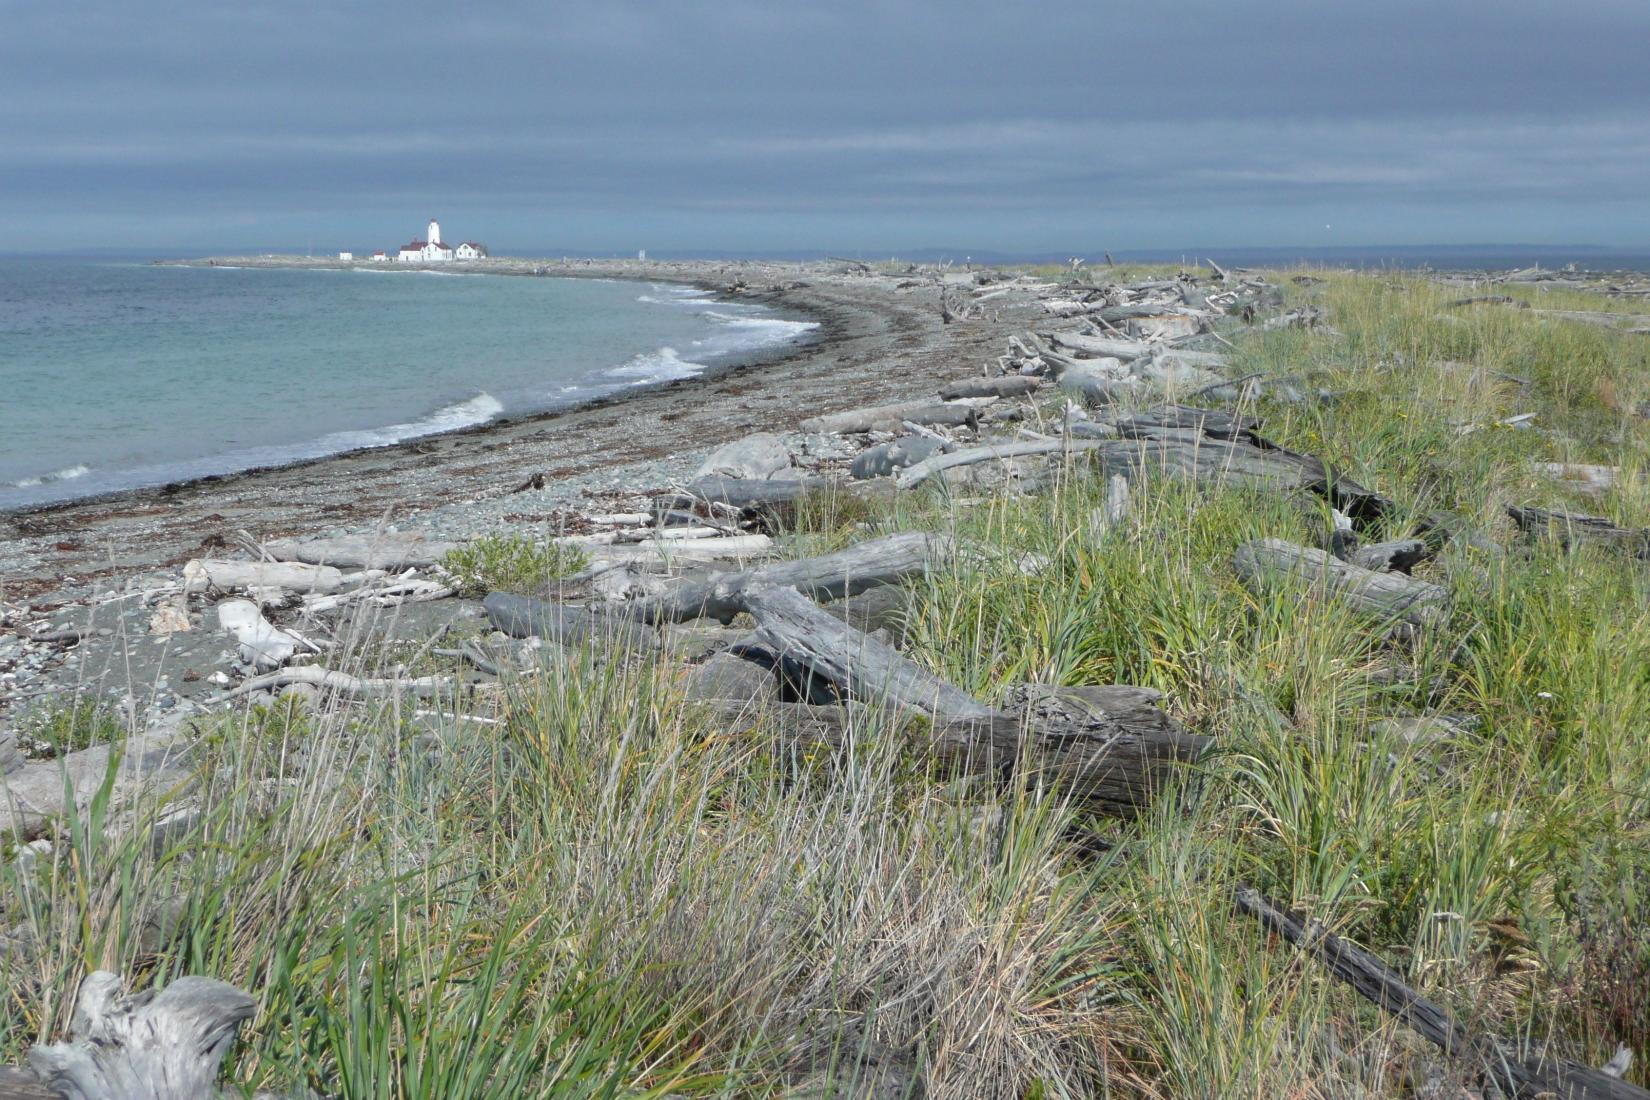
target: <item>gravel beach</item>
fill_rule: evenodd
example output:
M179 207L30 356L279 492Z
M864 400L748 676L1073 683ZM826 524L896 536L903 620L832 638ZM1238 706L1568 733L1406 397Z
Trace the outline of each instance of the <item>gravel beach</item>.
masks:
M553 523L563 506L592 494L656 488L688 472L705 450L756 430L790 431L805 417L870 403L931 394L944 381L978 373L1014 325L1009 315L943 324L932 280L914 286L896 276L866 274L848 265L696 262L494 260L482 270L503 274L617 278L690 283L732 298L765 302L784 313L822 323L808 342L692 380L666 383L576 408L314 461L0 515L0 600L29 602L37 613L137 573L175 566L243 530L263 539L389 525L428 527L442 534L467 535L503 523ZM249 266L330 266L297 258L226 258L215 262Z

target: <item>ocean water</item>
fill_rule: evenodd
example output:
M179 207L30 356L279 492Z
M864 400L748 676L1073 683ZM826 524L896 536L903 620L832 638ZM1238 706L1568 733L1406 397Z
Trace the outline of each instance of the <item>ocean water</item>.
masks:
M0 510L378 446L521 414L551 410L637 386L696 376L706 369L804 338L816 326L750 303L724 302L691 288L638 282L382 270L188 268L88 261L0 261Z

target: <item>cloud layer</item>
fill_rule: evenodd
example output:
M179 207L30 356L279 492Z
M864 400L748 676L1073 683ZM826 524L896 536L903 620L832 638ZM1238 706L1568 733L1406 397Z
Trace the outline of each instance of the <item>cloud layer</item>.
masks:
M368 247L395 243L430 214L500 250L857 249L885 252L940 245L1011 250L1490 241L1650 244L1650 78L1643 63L1650 4L1610 0L1562 6L1525 1L1343 5L1317 0L1045 3L797 2L522 4L332 3L130 5L99 1L48 5L0 0L8 37L0 70L0 231L8 249L134 248L184 252L223 247Z

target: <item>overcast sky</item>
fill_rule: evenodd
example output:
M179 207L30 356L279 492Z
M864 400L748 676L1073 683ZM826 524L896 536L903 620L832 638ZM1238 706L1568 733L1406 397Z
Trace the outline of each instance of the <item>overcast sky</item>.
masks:
M449 239L480 238L499 252L721 249L891 252L932 246L1013 251L1482 242L1650 244L1650 3L1645 0L1376 0L1177 0L1173 3L855 0L688 2L176 2L0 0L0 248L11 250L147 249L170 255L236 247L364 251L401 244L437 214Z

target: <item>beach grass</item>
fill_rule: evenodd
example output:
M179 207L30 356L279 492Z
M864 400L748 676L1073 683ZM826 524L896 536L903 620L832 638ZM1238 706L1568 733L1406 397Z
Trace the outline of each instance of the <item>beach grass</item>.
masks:
M1333 400L1254 406L1271 439L1324 460L1395 502L1371 537L1411 537L1450 513L1464 531L1418 572L1450 592L1448 621L1414 638L1307 588L1251 593L1232 574L1232 552L1260 536L1314 544L1329 530L1327 512L1274 494L1162 484L1138 487L1126 522L1096 529L1106 485L1074 467L1037 495L962 500L936 491L884 506L815 501L801 521L814 546L901 528L943 530L979 548L917 586L903 641L913 659L989 701L1015 682L1144 684L1216 747L1135 821L1092 819L1055 790L936 775L897 722L865 712L842 754L784 752L760 725L709 717L686 702L677 670L575 648L492 695L347 709L258 711L217 719L199 761L204 782L145 807L162 840L117 823L101 801L69 818L53 851L4 866L3 1059L64 1032L79 977L105 967L146 986L204 973L253 991L259 1010L231 1062L232 1083L351 1097L861 1096L908 1071L937 1097L1399 1097L1467 1073L1329 978L1311 960L1234 913L1233 888L1247 882L1378 954L1469 1025L1598 1066L1626 1043L1642 1084L1650 1050L1650 567L1622 555L1517 537L1501 511L1506 503L1559 505L1650 526L1650 430L1634 411L1650 394L1650 340L1497 305L1451 309L1456 290L1406 274L1333 275L1292 298L1322 306L1342 337L1292 330L1241 337L1238 367L1304 379ZM1600 499L1579 498L1541 463L1619 465L1618 483ZM1447 734L1406 739L1385 718L1450 715Z

